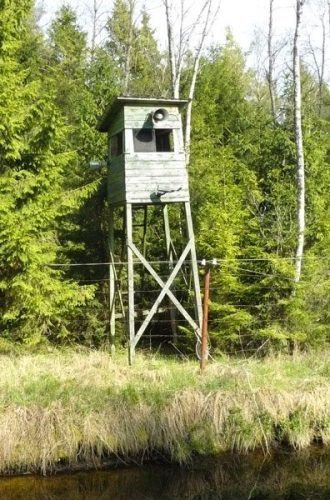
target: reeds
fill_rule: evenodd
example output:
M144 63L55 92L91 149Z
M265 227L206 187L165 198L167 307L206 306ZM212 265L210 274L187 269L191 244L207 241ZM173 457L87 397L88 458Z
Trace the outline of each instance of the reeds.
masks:
M45 473L54 470L62 463L72 467L92 463L96 466L109 457L125 460L130 458L148 456L157 450L173 461L186 462L194 453L212 454L230 450L246 452L261 448L266 454L275 444L284 443L296 449L306 448L314 441L330 445L330 389L327 353L289 358L282 357L258 361L234 362L230 359L209 365L206 375L200 376L196 362L182 362L169 359L156 359L140 356L133 368L127 366L124 356L113 362L106 352L92 352L84 353L60 351L42 355L1 356L0 364L0 472L38 471Z

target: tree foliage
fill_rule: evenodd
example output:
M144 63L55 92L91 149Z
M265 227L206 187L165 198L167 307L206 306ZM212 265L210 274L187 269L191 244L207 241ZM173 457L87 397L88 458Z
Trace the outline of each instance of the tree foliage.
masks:
M304 123L308 181L306 249L308 248L303 283L297 291L293 279L293 265L295 244L298 229L295 220L296 207L295 154L292 120L291 92L284 92L281 98L283 108L288 108L283 121L274 124L269 109L254 93L254 74L245 69L244 57L229 33L224 47L213 49L205 60L197 87L193 128L192 166L191 170L193 203L196 220L196 229L199 251L209 258L216 256L221 259L219 269L213 273L215 282L211 305L213 337L215 344L222 348L230 347L236 351L263 345L280 347L286 345L287 340L296 340L302 344L325 339L327 329L323 299L328 281L324 274L319 291L320 299L315 298L309 282L327 264L318 262L317 238L323 240L326 234L324 223L328 219L329 201L325 191L329 182L327 134L324 125L317 117L317 101L310 100L311 89L316 83L308 73L304 79ZM308 265L310 258L314 265Z
M104 41L90 51L87 34L81 29L76 12L68 5L59 9L46 36L39 30L32 0L7 0L0 4L0 334L8 339L37 343L46 340L57 342L79 341L97 345L105 341L108 329L108 266L65 266L70 263L107 262L108 218L104 170L92 173L87 166L90 159L106 159L106 139L94 128L99 116L114 96L124 93L147 96L165 96L170 94L169 64L158 44L146 8L139 12L134 0L116 0L106 26ZM193 105L190 177L192 203L198 254L202 258L219 258L219 266L212 274L210 325L212 345L221 350L253 352L286 347L289 339L302 346L323 344L329 341L328 316L329 278L327 253L329 249L329 117L329 88L323 83L321 110L319 84L306 65L302 65L302 108L306 171L306 215L305 254L301 281L297 287L294 281L294 258L297 235L296 210L295 153L293 129L293 90L291 72L284 76L282 88L274 89L278 114L272 117L266 77L260 82L252 69L247 69L245 56L229 31L224 46L211 47L203 54ZM154 260L166 258L164 253L158 253L151 245L163 238L155 210L151 215L150 251ZM185 97L194 59L187 57L183 68L180 96ZM172 210L178 222L173 233L179 249L182 238L180 215ZM148 277L140 275L140 282L148 285Z
M29 74L27 59L34 54L26 54L24 65L20 61L28 28L31 11L31 2L21 2L18 9L15 2L7 2L1 5L2 35L0 50L1 75L0 82L1 115L0 150L0 212L1 312L1 327L3 334L12 339L39 340L42 336L54 339L65 338L68 333L68 326L77 309L83 306L93 294L92 289L81 287L65 277L62 271L52 266L63 253L58 237L58 228L61 220L75 211L88 192L71 195L66 189L65 173L76 154L62 147L68 131L55 104L51 86L46 79Z

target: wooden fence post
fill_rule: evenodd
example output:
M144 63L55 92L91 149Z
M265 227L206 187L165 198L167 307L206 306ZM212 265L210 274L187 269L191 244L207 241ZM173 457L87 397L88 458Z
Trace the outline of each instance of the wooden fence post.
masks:
M201 338L201 346L200 369L202 373L205 369L207 358L207 352L208 330L208 307L209 297L210 275L210 267L208 263L205 271L204 282L204 293L203 310L203 314Z
M209 300L210 281L211 275L211 266L215 266L217 263L215 258L210 262L202 261L202 264L206 266L205 270L204 283L204 290L203 313L202 327L201 338L201 349L200 364L200 368L201 374L205 369L208 356L208 322Z

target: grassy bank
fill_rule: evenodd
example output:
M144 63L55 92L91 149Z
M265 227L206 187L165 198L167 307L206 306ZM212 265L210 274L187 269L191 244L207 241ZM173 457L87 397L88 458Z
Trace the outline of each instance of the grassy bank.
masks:
M126 356L120 354L114 362L106 352L91 352L56 351L45 354L23 355L2 355L0 361L0 472L49 471L64 463L73 467L79 464L92 463L96 465L106 457L113 456L124 458L146 456L156 450L172 460L187 461L193 453L209 454L230 450L241 452L262 448L266 452L278 443L285 443L297 449L308 447L315 440L326 445L330 444L330 379L329 352L290 357L274 357L262 361L254 360L241 361L224 358L209 365L205 375L199 376L197 362L138 356L133 368L127 367Z

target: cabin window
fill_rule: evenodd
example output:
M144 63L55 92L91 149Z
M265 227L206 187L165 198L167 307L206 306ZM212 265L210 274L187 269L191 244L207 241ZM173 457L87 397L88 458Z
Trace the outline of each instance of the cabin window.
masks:
M174 152L173 130L169 129L133 129L134 152Z
M123 139L123 131L122 131L111 137L111 155L112 157L121 155L123 152L123 148L124 144Z
M173 131L170 129L155 129L156 151L159 152L173 152L174 150L173 137Z

